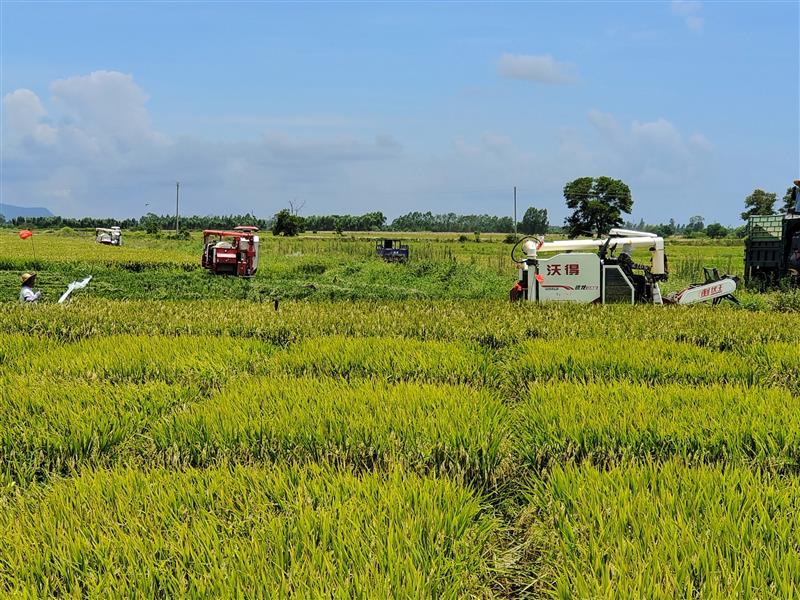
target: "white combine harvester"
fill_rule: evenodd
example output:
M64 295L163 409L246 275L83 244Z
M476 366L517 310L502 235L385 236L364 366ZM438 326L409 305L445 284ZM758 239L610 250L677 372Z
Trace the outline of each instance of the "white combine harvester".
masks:
M520 240L514 249L521 243L526 258L514 261L521 265L519 280L511 291L511 299L538 302L556 301L581 303L624 304L650 303L657 304L689 304L710 301L716 304L724 299L737 302L732 295L737 285L737 279L728 275L720 276L716 269L705 268L705 282L693 285L668 296L663 296L658 283L666 280L668 275L668 262L664 250L664 239L652 233L613 228L606 239L546 241L532 238ZM651 265L634 263L632 255L635 248L647 248L651 254ZM548 258L539 258L539 253L559 252Z
M122 245L122 241L121 230L119 226L115 226L110 228L96 228L96 242L107 245L120 246Z

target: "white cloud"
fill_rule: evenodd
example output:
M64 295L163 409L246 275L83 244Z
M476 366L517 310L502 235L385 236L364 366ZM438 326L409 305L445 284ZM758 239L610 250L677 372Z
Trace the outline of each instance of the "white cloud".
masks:
M704 25L704 19L698 14L702 8L702 2L691 0L672 0L671 5L671 10L673 14L682 18L689 29L696 32L702 32Z
M572 83L576 80L573 73L574 67L569 63L556 61L550 54L540 55L517 55L506 53L500 57L498 64L498 71L501 76L513 79L519 79L554 85Z
M55 143L55 129L46 123L42 122L46 116L46 112L38 96L30 90L24 89L19 89L5 95L3 102L5 127L10 137L18 139L30 136L37 142L49 145Z
M285 203L285 198L305 192L320 197L349 177L352 166L394 159L402 154L401 144L391 136L379 134L370 139L341 136L333 138L291 137L278 133L266 133L256 142L213 142L187 137L169 137L153 129L147 106L148 97L130 75L112 71L98 71L87 75L58 80L50 86L51 98L46 104L31 90L19 89L3 97L3 117L8 135L3 139L4 199L10 203L43 204L64 215L89 214L141 215L147 201L155 211L176 180L181 180L188 207L199 213L259 209L260 214L270 214Z

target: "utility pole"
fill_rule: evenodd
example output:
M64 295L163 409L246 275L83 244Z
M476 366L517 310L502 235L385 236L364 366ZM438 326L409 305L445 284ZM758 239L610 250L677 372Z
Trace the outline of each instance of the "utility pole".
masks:
M179 232L179 193L180 183L176 181L176 207L175 226L175 230L176 236Z
M514 187L514 195L513 193L514 199L514 235L516 239L517 233L517 197L516 193L517 189L515 185Z

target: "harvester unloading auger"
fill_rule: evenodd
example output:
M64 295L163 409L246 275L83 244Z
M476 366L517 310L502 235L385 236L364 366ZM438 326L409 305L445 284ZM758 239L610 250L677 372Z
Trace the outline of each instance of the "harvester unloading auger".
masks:
M720 276L716 268L705 268L705 279L703 283L693 284L673 294L663 297L658 283L668 279L668 262L664 250L664 239L652 233L613 228L606 239L546 241L534 238L523 238L512 248L512 259L521 265L519 280L511 290L511 299L538 302L561 301L580 303L625 304L651 303L656 304L691 304L710 301L716 304L726 299L738 304L733 294L737 286L737 278L726 275ZM651 254L651 265L637 264L632 258L633 249L647 247ZM522 260L514 258L514 252L521 243L525 256ZM560 252L548 258L539 258L539 252ZM620 252L616 257L612 256L618 248ZM582 250L594 250L594 252L579 252Z

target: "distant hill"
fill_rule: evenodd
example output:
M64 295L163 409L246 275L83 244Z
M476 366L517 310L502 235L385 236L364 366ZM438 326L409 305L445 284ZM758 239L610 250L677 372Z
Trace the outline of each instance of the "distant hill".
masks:
M4 216L7 221L18 217L42 217L53 216L53 213L49 209L42 207L22 207L3 203L0 207L0 213Z

